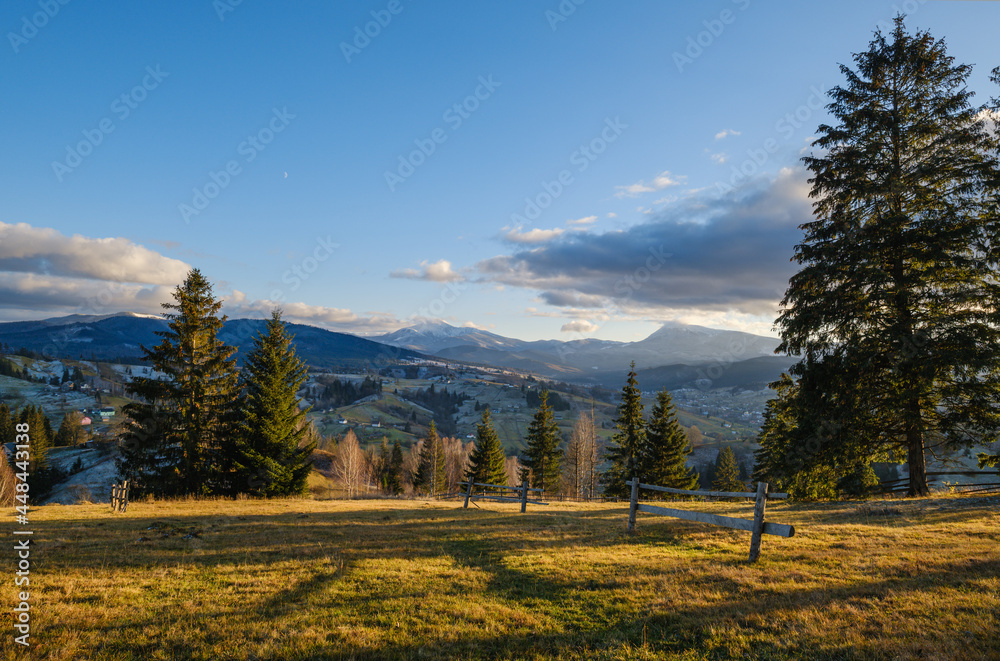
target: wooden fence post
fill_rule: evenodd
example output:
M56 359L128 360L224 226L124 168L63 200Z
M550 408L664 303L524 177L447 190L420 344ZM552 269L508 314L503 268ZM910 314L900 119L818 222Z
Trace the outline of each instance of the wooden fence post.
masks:
M468 507L473 489L474 481L474 477L470 475L468 487L464 504L464 508L468 509Z
M768 488L768 483L759 482L757 489L750 549L749 554L749 562L752 563L756 562L760 554L760 548L764 527L764 519Z
M638 497L639 481L637 477L633 477L632 481L626 484L631 484L631 490L630 505L628 525L628 532L633 533L635 529L636 517L638 506Z
M123 483L123 495L122 503L121 512L126 512L129 500L129 481L125 480Z
M526 477L522 479L521 494L521 513L525 513L526 511L528 491L528 482Z

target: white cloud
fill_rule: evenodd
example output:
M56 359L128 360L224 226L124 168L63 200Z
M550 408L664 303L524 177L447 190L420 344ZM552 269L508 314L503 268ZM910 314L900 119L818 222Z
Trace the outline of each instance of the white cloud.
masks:
M541 229L535 228L525 232L521 232L519 228L515 228L503 235L504 239L513 243L526 244L534 244L547 242L563 234L566 230L561 228L551 229Z
M634 197L644 193L655 192L673 186L680 185L687 178L682 176L674 176L668 171L663 171L651 180L650 182L642 181L629 185L621 186L615 186L618 191L615 195L617 197Z
M592 215L583 218L572 220L567 221L566 225L575 226L582 226L589 225L595 223L598 219L596 215Z
M421 262L420 269L407 268L395 270L390 273L390 277L406 279L421 280L441 283L461 281L465 279L463 275L453 270L450 262L443 259L433 263L425 261Z
M370 313L366 315L360 315L348 309L312 305L301 302L271 301L266 299L247 302L241 301L237 302L228 299L224 311L231 318L268 318L272 309L281 307L283 320L293 323L299 323L317 326L336 331L356 333L367 332L386 332L398 329L406 324L395 316L387 313Z
M83 278L121 282L160 285L176 285L181 283L191 267L182 261L164 256L124 238L92 238L79 235L67 236L51 228L37 228L26 223L10 224L0 222L0 271L29 273Z
M715 134L715 140L720 140L725 138L728 136L733 135L737 136L742 135L740 131L729 129L725 129Z
M561 326L561 332L568 332L591 333L596 332L600 327L586 320L575 320Z
M723 153L710 154L711 160L715 163L721 165L727 162L728 158L728 154Z

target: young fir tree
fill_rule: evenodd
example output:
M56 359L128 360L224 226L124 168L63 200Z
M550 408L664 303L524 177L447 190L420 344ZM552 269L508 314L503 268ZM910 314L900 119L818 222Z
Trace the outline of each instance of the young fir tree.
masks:
M502 445L492 423L488 406L483 412L481 420L477 427L477 438L474 449L469 459L469 465L465 479L471 478L474 482L507 486L506 455Z
M803 159L810 172L815 220L802 226L806 235L793 254L802 269L791 278L777 323L783 341L779 349L803 358L791 371L801 379L814 370L834 376L825 387L815 378L820 398L802 390L810 402L842 399L846 405L827 407L824 419L802 406L806 422L836 431L801 437L788 448L793 453L806 453L833 469L839 482L864 485L869 467L860 464L899 455L907 457L910 496L928 494L925 453L931 445L938 451L997 440L1000 428L1000 308L994 303L999 300L1000 238L998 140L982 107L972 105L971 66L956 64L944 44L926 32L908 34L901 16L890 34L877 33L866 51L853 56L857 69L841 66L847 85L830 91L832 124L818 127L817 155Z
M64 415L54 438L53 445L59 447L74 446L86 440L86 431L81 424L82 415L78 412L69 412Z
M403 490L403 467L404 459L402 449L398 440L396 440L393 445L391 453L388 472L387 476L386 487L387 492L392 495L399 495Z
M680 489L696 489L698 482L697 470L686 468L686 460L693 453L687 434L677 419L676 412L670 395L665 389L657 393L657 400L651 411L651 416L646 426L646 436L644 449L642 455L642 467L641 471L644 480L651 484Z
M174 303L163 303L168 330L156 332L162 342L151 350L143 346L144 360L163 377L135 377L127 387L137 401L123 407L129 422L124 434L117 464L120 477L130 480L134 494L181 495L233 494L235 415L238 373L233 355L236 350L217 339L226 317L218 317L222 303L213 296L211 284L194 268L174 291Z
M559 429L555 422L553 412L548 403L548 391L541 391L539 405L528 428L526 438L527 447L522 460L523 468L529 474L532 488L542 488L544 493L553 493L558 492L561 476L559 443L561 439Z
M0 438L0 442L5 443L12 442L15 437L15 422L8 406L4 403L0 403Z
M615 421L617 430L605 452L605 458L612 464L602 476L605 495L612 497L628 498L631 490L625 483L636 477L648 479L639 473L643 449L645 445L645 434L641 396L636 377L634 360L630 366L626 384L622 390L622 400L617 409L618 414Z
M303 494L308 490L307 479L312 466L311 456L316 444L304 442L307 430L306 417L309 409L300 409L297 393L306 379L306 365L296 355L292 340L281 320L281 311L275 308L266 327L266 334L259 334L246 358L240 377L241 387L239 402L240 415L237 430L234 463L234 491L263 497Z
M728 492L743 492L748 488L739 478L739 467L734 452L730 446L727 446L719 452L716 462L715 476L712 486L714 490Z
M418 490L431 495L443 492L446 480L444 451L442 441L438 434L435 422L431 421L427 435L423 441L417 473L414 480L414 485Z

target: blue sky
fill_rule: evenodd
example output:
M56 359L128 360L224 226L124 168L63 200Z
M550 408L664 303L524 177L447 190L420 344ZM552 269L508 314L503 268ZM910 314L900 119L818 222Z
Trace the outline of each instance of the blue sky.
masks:
M238 2L234 0L98 4L76 0L6 1L0 7L0 115L4 119L0 172L0 320L128 310L156 313L189 268L198 267L214 282L230 316L262 316L277 302L291 320L357 333L388 331L428 316L526 339L641 339L668 320L768 333L793 265L788 260L809 212L807 175L798 162L825 113L823 92L844 81L837 67L867 46L876 27L906 9L909 27L944 37L957 61L977 65L970 86L983 102L993 94L987 72L1000 63L1000 2L931 1L818 3L716 0L708 2L492 1Z

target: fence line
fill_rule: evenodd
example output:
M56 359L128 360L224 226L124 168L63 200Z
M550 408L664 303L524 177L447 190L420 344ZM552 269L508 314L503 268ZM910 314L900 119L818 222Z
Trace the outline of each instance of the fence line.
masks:
M477 483L470 477L465 497L464 508L468 508L470 500L475 499L491 500L503 502L515 502L520 501L522 514L526 511L526 507L529 502L533 504L542 505L549 504L538 500L528 500L528 491L540 493L544 490L537 488L528 488L527 480L523 480L520 487L512 487L504 485ZM485 488L492 488L500 491L497 495L489 495L485 492ZM484 487L484 493L478 495L473 493L474 486ZM513 493L505 496L505 491Z
M783 493L768 494L768 483L758 483L757 492L725 492L677 489L653 485L641 484L636 477L625 483L631 486L631 494L628 527L628 532L634 532L637 512L641 511L649 513L751 532L751 542L749 554L749 562L753 563L759 558L762 535L766 534L784 537L793 537L795 526L765 522L766 499L787 499L789 494ZM640 488L649 490L681 495L755 498L754 520L749 520L695 511L640 504L638 498Z
M126 480L120 484L114 482L111 492L111 504L112 512L120 512L124 513L127 509L129 501L129 482Z

